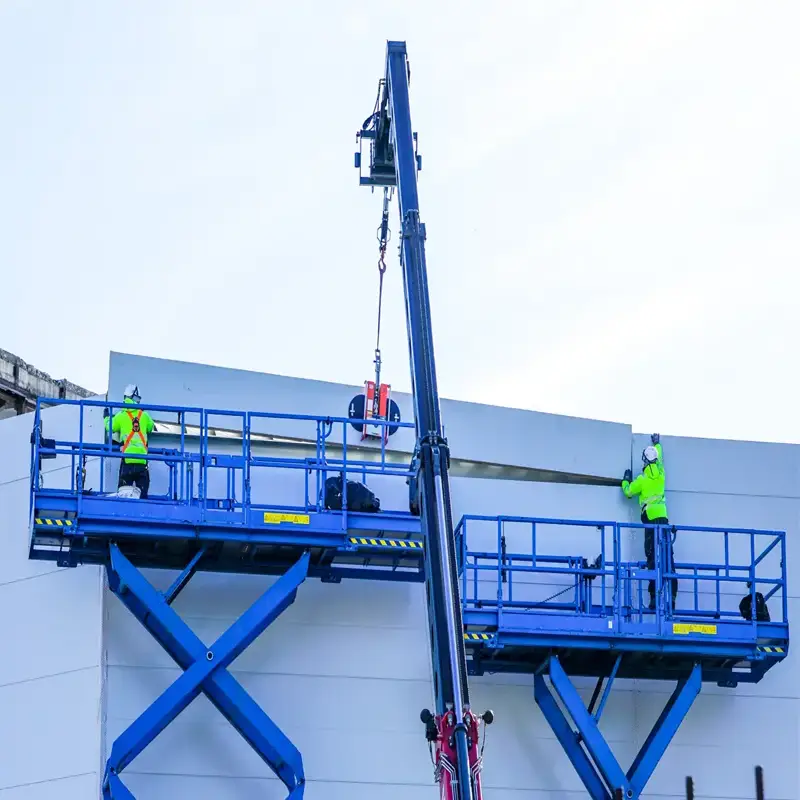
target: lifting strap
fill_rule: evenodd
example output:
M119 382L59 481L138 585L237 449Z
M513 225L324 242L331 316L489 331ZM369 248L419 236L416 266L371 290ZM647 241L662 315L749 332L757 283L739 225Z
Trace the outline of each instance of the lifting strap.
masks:
M379 244L379 257L378 261L379 283L376 342L375 353L375 379L376 391L373 403L373 416L379 416L378 399L378 389L381 384L380 376L381 368L380 339L381 327L383 283L386 267L385 257L387 248L391 235L389 227L389 204L391 197L389 187L384 187L383 207L381 224L378 229L377 236Z

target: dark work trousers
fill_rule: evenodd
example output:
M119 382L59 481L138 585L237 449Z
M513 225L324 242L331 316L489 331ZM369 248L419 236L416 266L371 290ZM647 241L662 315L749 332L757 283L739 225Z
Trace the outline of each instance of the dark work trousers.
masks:
M645 555L648 570L655 570L655 527L645 527ZM665 538L667 543L668 563L662 565L662 569L667 572L674 571L674 558L671 531L662 529L662 534ZM640 517L643 524L652 523L663 526L668 525L669 521L666 517L658 518L651 520L647 518L645 510ZM655 609L655 582L651 580L648 584L648 589L650 597L650 609ZM677 579L670 579L674 611L678 590L678 584Z
M118 487L137 485L135 486L140 489L140 499L148 499L148 494L150 479L148 467L146 463L129 463L123 460L120 466Z

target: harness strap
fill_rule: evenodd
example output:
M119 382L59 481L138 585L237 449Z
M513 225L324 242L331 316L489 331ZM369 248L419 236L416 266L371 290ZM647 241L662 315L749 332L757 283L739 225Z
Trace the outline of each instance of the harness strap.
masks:
M135 416L130 410L125 410L131 420L132 428L121 448L122 452L126 452L134 437L138 434L144 448L147 449L147 442L140 427L141 410L137 411Z

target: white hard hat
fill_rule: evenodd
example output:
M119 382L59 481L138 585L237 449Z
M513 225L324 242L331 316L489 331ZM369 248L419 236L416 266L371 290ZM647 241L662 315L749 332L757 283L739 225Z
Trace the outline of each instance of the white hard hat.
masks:
M123 396L138 400L141 398L139 393L138 386L134 384L130 384L125 387Z
M647 446L644 450L642 454L642 459L645 464L650 464L658 462L658 452L654 446Z

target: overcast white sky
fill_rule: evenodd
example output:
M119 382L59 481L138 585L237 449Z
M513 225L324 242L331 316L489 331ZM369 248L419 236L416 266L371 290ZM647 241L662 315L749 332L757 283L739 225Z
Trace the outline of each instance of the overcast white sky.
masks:
M412 67L412 114L425 164L420 177L421 216L428 229L428 260L440 391L448 397L620 421L669 434L800 441L798 391L800 213L800 2L788 1L552 2L281 2L0 0L0 270L2 274L0 345L51 373L104 392L109 349L357 384L371 374L377 294L376 241L381 196L359 188L352 164L355 131L372 109L387 38L407 39ZM384 377L400 390L410 386L400 272L392 242L383 333Z

